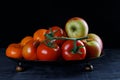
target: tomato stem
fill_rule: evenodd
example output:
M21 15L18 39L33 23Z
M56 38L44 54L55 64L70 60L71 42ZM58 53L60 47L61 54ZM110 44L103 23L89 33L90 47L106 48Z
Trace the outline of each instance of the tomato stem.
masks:
M78 48L76 44L77 43L77 39L76 41L75 39L73 44L74 46L72 50L73 53L76 53Z
M77 53L82 54L81 50L80 52L79 49L85 47L83 46L77 46L77 40L74 40L74 44L73 42L74 45L72 51L73 54Z
M75 38L62 37L53 37L51 38L56 39L67 40L81 40L89 38L88 37L87 35L87 37Z
M88 38L88 36L79 38L75 38L63 37L54 37L54 33L55 33L58 31L56 30L57 31L53 32L51 28L50 29L50 33L46 34L45 35L47 39L49 42L47 42L48 47L49 46L52 46L51 40L57 39L58 40L73 40L75 42L73 43L74 45L72 52L75 53L76 53L79 48L80 47L77 47L76 43L77 45L77 40L83 40Z
M50 27L50 33L46 34L45 35L47 39L52 40L56 39L61 40L81 40L89 38L87 37L89 36L79 38L75 38L63 37L54 37L54 34L58 31L57 29L54 33Z
M53 48L55 48L55 44L50 40L45 40L44 43L46 46Z

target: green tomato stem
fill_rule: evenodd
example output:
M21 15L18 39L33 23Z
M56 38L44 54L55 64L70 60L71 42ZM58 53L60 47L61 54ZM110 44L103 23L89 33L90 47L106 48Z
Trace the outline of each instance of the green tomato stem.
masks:
M55 48L55 46L53 42L50 41L52 40L48 40L46 39L43 43L47 46L53 48Z
M62 37L53 37L51 38L56 39L61 40L59 39L64 40L81 40L89 38L87 37L75 38Z
M76 53L78 48L76 44L77 42L77 40L74 40L74 44L73 42L74 46L72 50L73 53Z
M78 47L76 44L77 44L77 40L83 40L83 39L87 39L88 37L82 37L83 38L53 37L53 39L61 39L61 40L73 40L74 42L73 42L73 45L74 46L72 50L72 53L75 54L78 51L79 48L81 48L81 46ZM84 47L82 46L82 47ZM81 53L80 54L81 54Z
M49 42L47 44L48 46L52 46L52 43L50 41L56 39L59 40L73 40L74 41L73 45L74 43L74 46L72 50L73 53L76 53L78 49L77 44L76 46L77 40L83 40L88 38L88 36L79 38L75 38L63 37L54 37L54 33L58 31L52 32L51 27L50 29L50 33L49 34L45 34L45 35L48 41L49 40Z

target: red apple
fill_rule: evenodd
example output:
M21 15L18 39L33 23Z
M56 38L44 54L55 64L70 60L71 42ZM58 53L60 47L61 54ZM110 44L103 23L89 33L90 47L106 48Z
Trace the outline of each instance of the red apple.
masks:
M68 37L75 38L86 37L88 34L88 26L87 22L83 19L79 17L74 17L72 18L71 18L66 22L65 29L66 32Z
M102 51L103 47L103 42L100 36L94 33L89 33L88 35L88 39L91 39L97 41L101 48Z
M100 57L101 53L101 47L97 41L89 39L90 40L86 39L88 40L84 40L83 43L84 43L86 48L86 52L87 58L95 58Z

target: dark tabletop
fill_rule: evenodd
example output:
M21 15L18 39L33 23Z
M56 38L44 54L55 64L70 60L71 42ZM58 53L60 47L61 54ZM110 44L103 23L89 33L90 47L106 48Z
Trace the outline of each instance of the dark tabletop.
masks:
M41 65L34 65L30 63L28 64L23 64L28 66L27 67L25 71L19 72L16 71L16 67L17 63L11 60L5 56L5 50L6 49L2 48L0 50L0 80L32 80L120 80L120 49L104 49L104 56L98 59L92 60L89 63L93 65L94 69L93 71L84 71L83 69L83 65L84 67L85 63L79 63L63 64L59 64L59 66L57 62L57 64L44 64L38 63Z

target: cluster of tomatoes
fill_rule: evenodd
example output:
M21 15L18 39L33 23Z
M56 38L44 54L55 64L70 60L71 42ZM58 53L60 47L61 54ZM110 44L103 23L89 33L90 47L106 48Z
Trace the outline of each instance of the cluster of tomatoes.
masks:
M49 61L63 60L81 60L85 59L86 55L86 50L82 41L80 40L69 40L69 39L65 31L65 30L58 26L53 26L48 29L38 29L38 30L34 32L33 36L26 36L22 39L21 40L19 43L13 43L9 44L6 50L6 56L12 58L19 59L32 60Z

